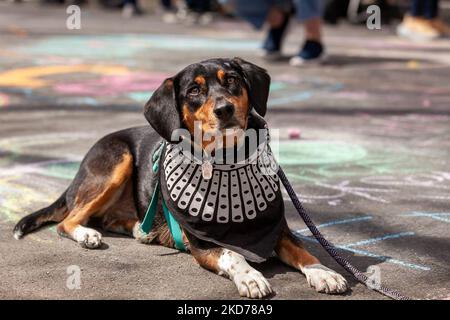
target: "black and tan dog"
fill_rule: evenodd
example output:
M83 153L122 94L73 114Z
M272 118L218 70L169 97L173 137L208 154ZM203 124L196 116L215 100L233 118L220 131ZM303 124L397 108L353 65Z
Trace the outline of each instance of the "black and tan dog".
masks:
M174 131L180 127L194 132L194 123L200 123L203 133L228 128L247 129L251 122L251 108L261 116L265 116L270 82L270 78L266 71L255 65L238 58L230 59L213 59L190 65L173 77L165 80L145 106L145 116L152 126L133 128L113 133L99 140L85 157L76 176L66 191L51 205L27 216L18 222L14 230L14 236L18 239L45 224L58 223L57 232L76 241L84 247L93 249L102 245L102 234L86 225L96 222L105 230L130 235L142 242L151 242L174 248L174 241L162 214L158 212L152 231L147 235L143 235L139 227L148 207L158 176L151 171L154 151L163 139L170 141ZM199 241L183 228L183 243L201 266L233 280L241 296L253 298L262 298L272 293L272 288L262 274L250 266L244 256L235 251L210 243L207 247L198 245ZM320 292L339 293L346 291L347 283L342 276L324 266L304 248L302 244L291 232L285 222L283 213L282 225L272 249L283 262L301 271L306 277L309 285ZM245 226L249 230L252 226L251 221Z

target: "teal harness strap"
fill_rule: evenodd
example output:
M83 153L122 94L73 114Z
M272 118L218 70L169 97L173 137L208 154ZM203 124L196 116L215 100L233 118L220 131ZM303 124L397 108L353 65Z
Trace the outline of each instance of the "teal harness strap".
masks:
M157 212L159 196L160 192L159 181L158 181L155 186L153 194L148 208L144 218L140 226L140 231L146 234L150 232ZM170 233L171 233L175 243L175 246L178 250L187 251L182 238L182 233L181 228L167 207L167 206L163 198L162 201L163 212L169 228ZM162 150L164 149L165 143L161 143L160 147L156 150L152 157L153 163L153 172L157 173L159 169L159 163L161 156Z
M148 234L150 231L152 227L154 219L156 214L159 197L159 183L155 184L155 189L152 196L151 201L144 218L141 224L140 225L140 229L143 233Z
M175 244L175 246L178 250L187 251L182 238L182 232L181 228L167 207L166 203L165 202L163 198L162 203L164 215L168 225L171 234L172 234Z

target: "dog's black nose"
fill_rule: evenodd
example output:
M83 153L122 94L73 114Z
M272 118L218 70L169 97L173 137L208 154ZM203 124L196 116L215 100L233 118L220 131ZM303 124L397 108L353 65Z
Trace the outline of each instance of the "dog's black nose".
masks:
M225 121L229 120L233 115L235 110L234 106L232 104L225 102L226 103L221 103L217 104L214 108L214 112L218 119Z

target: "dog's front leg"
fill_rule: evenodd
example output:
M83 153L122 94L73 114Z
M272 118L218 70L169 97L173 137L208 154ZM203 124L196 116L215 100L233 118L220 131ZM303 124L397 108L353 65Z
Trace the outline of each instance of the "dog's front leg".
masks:
M195 259L201 266L218 274L226 276L234 282L241 296L251 298L262 298L272 293L272 288L268 282L261 273L250 266L242 255L227 249L221 248L217 248L206 250L191 247L191 251Z
M318 259L309 253L303 246L302 242L292 234L292 232L286 227L282 234L280 239L278 242L275 250L281 260L285 263L301 271L306 277L308 284L319 292L324 292L329 294L338 293L344 293L347 289L347 281L339 274L321 264Z

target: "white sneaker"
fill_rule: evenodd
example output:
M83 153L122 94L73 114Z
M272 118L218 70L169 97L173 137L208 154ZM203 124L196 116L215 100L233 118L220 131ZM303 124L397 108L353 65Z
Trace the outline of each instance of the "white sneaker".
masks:
M398 36L414 41L430 41L435 39L439 37L439 33L437 32L427 32L429 33L421 32L416 32L418 31L412 29L408 26L403 23L402 23L397 26L396 31Z
M199 24L204 26L212 23L214 19L214 17L212 13L207 12L202 14L201 14L199 18Z
M323 52L319 57L311 59L305 59L299 56L294 56L289 60L289 64L294 67L313 66L323 64L328 61L328 59L327 55Z
M258 56L268 61L276 61L281 60L283 56L282 55L281 51L269 51L262 49L260 49L259 53L258 51Z
M178 17L176 13L170 12L168 12L163 14L162 19L163 22L169 24L174 24L178 22Z
M135 9L133 5L131 4L127 4L123 7L122 12L122 16L125 18L131 18L134 14Z

